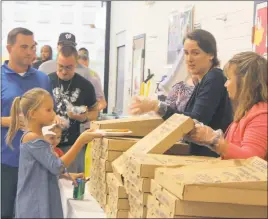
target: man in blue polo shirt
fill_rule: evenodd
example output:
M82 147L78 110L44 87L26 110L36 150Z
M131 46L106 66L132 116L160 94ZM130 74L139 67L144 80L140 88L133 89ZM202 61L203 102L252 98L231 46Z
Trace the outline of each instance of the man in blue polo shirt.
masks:
M19 151L20 142L23 132L22 133L24 123L21 120L21 129L16 135L12 143L14 149L13 150L6 144L5 139L10 123L10 111L12 103L15 97L24 95L23 94L27 91L33 88L38 87L45 89L52 94L51 83L49 77L44 73L30 67L33 57L36 52L36 45L33 34L30 30L18 27L9 32L7 40L7 49L9 53L9 61L5 61L1 68L1 218L12 218L17 188L19 158L20 149Z

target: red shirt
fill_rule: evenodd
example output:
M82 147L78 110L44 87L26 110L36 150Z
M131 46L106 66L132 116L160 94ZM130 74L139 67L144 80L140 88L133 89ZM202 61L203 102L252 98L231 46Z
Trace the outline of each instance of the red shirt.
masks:
M54 150L60 158L62 155L63 157L64 153L60 148L56 147L55 146Z
M268 104L265 102L261 102L254 105L242 119L238 122L233 122L229 127L226 133L226 139L228 143L228 147L227 152L223 158L224 159L245 159L250 157L257 156L263 159L265 159L267 155L267 136L268 138L267 129L267 121L268 109L267 111Z

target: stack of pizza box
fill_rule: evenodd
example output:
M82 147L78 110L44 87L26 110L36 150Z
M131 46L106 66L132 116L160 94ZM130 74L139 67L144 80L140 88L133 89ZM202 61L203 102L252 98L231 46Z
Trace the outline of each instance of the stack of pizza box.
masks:
M128 138L103 138L99 139L94 139L92 146L92 161L90 175L90 184L89 188L90 192L93 196L100 204L104 209L109 199L109 191L107 183L108 174L113 172L111 164L112 160L113 161L121 155L125 151L138 141L138 139Z
M147 214L147 218L267 218L267 162L257 157L241 160L221 160L217 159L206 162L183 167L170 169L164 168L156 168L154 177L151 181L150 193L147 202L148 209Z
M125 197L122 193L123 188L117 182L112 189L120 187L118 195L113 189L111 193L113 195L109 199L109 187L107 183L108 179L112 178L107 176L112 173L111 162L120 156L125 151L126 151L133 145L142 137L146 135L162 123L164 121L158 117L149 117L139 117L119 119L110 120L102 121L95 121L91 123L91 128L96 129L107 130L117 132L120 128L120 130L125 129L131 130L132 133L125 137L106 137L99 139L94 139L91 150L92 154L91 159L92 157L90 176L89 191L92 195L100 204L102 208L106 210L107 214L112 215L118 216L118 211L123 207L119 207L119 209L115 208L114 203L113 204L112 213L109 209L108 203L112 201L111 200L116 198L120 199ZM124 202L120 200L119 203ZM109 182L115 182L114 180ZM111 183L110 187L113 185Z
M140 140L112 163L114 177L125 187L127 195L128 195L129 207L128 217L137 218L145 218L147 214L147 205L150 188L151 179L154 178L154 170L158 167L179 167L193 163L206 161L210 158L198 157L192 157L176 156L162 155L165 152L194 127L193 121L188 117L176 114L163 123L150 133Z
M128 156L127 160L126 167L123 173L124 179L124 185L126 189L128 196L130 208L129 210L130 216L133 216L135 218L145 218L147 214L147 204L151 189L151 179L154 179L154 175L156 167L180 167L193 164L194 163L201 163L206 162L210 159L206 157L182 156L174 156L155 154L141 154L129 155L125 154L124 156Z

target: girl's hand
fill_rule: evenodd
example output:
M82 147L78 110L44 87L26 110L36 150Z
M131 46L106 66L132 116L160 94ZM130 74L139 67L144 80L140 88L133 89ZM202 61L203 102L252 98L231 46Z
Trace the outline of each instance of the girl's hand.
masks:
M81 134L80 135L77 140L80 144L85 145L92 141L95 138L99 138L103 137L103 134L95 132L95 130L89 129L85 131Z
M84 173L69 173L72 178L73 182L74 181L78 178L80 178L84 179Z

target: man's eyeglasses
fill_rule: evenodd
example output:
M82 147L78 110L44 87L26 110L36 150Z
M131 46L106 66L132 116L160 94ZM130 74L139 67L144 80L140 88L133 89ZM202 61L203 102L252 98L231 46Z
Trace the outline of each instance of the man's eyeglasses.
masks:
M73 70L74 66L70 65L69 66L65 66L60 64L58 64L58 70L61 72L64 70L68 72Z

